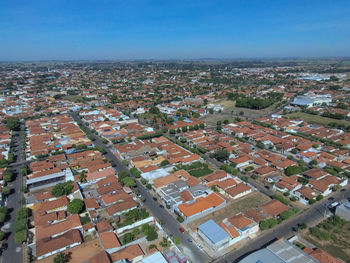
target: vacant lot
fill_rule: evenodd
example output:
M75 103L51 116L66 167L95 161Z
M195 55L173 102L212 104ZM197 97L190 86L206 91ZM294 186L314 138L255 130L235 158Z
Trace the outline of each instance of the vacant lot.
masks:
M188 228L195 229L199 225L205 222L210 219L213 219L216 223L220 222L224 219L235 215L241 212L244 212L250 209L257 208L263 204L271 200L270 198L258 192L254 192L254 193L235 201L228 201L228 205L224 208L201 218L188 223Z
M220 120L222 121L226 119L230 121L231 122L233 122L236 117L239 117L243 119L247 119L246 118L250 120L266 116L268 116L274 112L275 110L275 106L273 105L270 107L265 109L259 110L254 110L245 108L241 108L235 107L235 101L228 100L224 99L226 100L219 100L213 103L215 104L219 104L223 106L224 106L224 110L220 113L217 112L213 114L209 114L203 117L203 119L207 124L212 125L216 125L216 122ZM243 115L240 115L241 112L243 112Z
M304 233L303 237L307 240L314 244L318 247L328 252L334 256L342 259L347 262L350 262L350 223L338 217L332 217L317 225L316 227L312 228Z
M309 123L323 125L323 126L327 126L329 122L330 123L333 122L339 124L344 124L345 126L349 126L350 124L350 122L348 121L334 119L306 113L302 112L294 112L296 113L287 114L284 116L290 119L301 119Z
M71 251L71 257L69 261L69 263L80 263L85 261L99 252L103 250L98 239L97 239L92 240L87 242L84 242L83 244L67 250L63 253L67 254ZM39 261L37 262L44 263L52 263L54 258L54 257L58 254L54 255Z

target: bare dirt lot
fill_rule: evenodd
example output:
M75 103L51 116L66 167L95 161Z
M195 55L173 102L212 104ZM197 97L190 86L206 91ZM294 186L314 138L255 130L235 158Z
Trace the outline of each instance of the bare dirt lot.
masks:
M199 225L211 219L218 223L219 222L226 218L233 216L238 213L246 211L250 209L256 208L267 202L271 200L270 198L258 192L256 192L237 200L229 201L228 205L224 208L218 211L214 212L199 219L193 221L187 224L188 228L195 230Z

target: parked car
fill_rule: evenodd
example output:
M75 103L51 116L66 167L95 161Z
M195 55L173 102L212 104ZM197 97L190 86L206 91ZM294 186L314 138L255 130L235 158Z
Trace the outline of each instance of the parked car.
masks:
M163 205L159 205L160 208L164 208L164 206Z
M182 227L180 227L179 230L182 234L183 233L185 232L185 229Z
M193 242L191 238L188 238L187 241L191 243Z
M203 247L199 244L197 242L196 246L201 250L203 250Z
M339 202L334 202L330 204L329 207L329 208L333 208L339 205Z

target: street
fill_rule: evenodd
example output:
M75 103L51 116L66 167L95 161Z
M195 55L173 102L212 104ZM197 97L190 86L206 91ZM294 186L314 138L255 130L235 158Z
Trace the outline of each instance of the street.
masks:
M163 226L164 229L169 236L178 237L180 238L180 243L179 248L181 248L185 255L189 256L192 262L199 262L203 263L211 261L211 258L203 251L196 247L195 243L191 243L186 240L190 237L186 233L182 234L179 229L181 226L177 220L171 215L169 213L166 208L159 207L160 203L154 200L153 201L153 197L145 187L136 179L137 187L140 192L140 194L146 198L145 205L152 213L158 220L162 220L166 223ZM107 152L105 156L108 160L112 160L116 165L115 169L119 172L124 171L128 172L130 175L130 172L112 152L106 145L102 143L100 139L96 135L96 139L93 143L97 146L103 146ZM71 115L73 119L87 129L91 131L91 129L83 123L78 115L74 111Z
M22 263L22 245L15 243L14 236L14 225L16 218L16 210L22 207L21 202L23 194L20 190L23 183L23 178L19 174L19 170L22 164L22 157L21 153L23 152L21 141L21 135L19 131L14 131L15 144L14 145L15 163L11 165L13 170L13 180L10 184L13 192L8 196L7 201L7 206L9 209L9 220L4 222L4 228L7 228L6 232L10 233L7 243L8 243L8 248L3 252L2 259L2 263ZM22 130L24 128L23 123L21 126Z
M344 198L350 196L350 190L349 187L346 191L337 193L333 196L334 200L330 201L327 199L322 200L313 205L312 207L296 216L279 225L271 230L267 230L266 234L247 242L245 245L237 250L232 251L216 261L214 262L221 263L225 263L229 262L235 263L247 255L269 244L275 240L283 237L286 238L292 237L291 236L296 233L292 230L297 224L304 223L310 226L315 222L323 218L326 213L329 212L328 207L328 203L344 200Z
M220 263L229 262L238 262L243 257L250 253L267 245L275 240L283 237L287 238L293 235L293 227L301 223L305 223L309 226L314 222L324 217L325 213L328 209L327 205L330 202L327 198L314 204L311 208L286 221L256 238L248 241L244 246L225 255L221 258L215 261ZM198 249L194 244L187 241L189 236L180 232L179 229L181 226L169 213L165 208L159 208L160 203L153 200L153 197L145 187L140 182L136 180L138 188L142 196L146 198L145 206L152 212L155 217L166 222L163 227L168 235L172 235L180 238L181 244L180 246L186 255L190 256L192 262L206 262L211 261L210 257L205 252ZM106 147L106 157L114 162L117 166L115 167L118 172L123 171L130 172L111 151L111 150L102 143L97 136L94 145ZM348 189L344 192L339 192L334 195L334 200L331 202L339 201L350 195L350 189ZM272 191L260 186L253 181L255 180L249 180L249 182L260 191L270 196L272 195ZM85 128L89 129L89 127L85 125L75 113L71 113L74 120L82 124Z

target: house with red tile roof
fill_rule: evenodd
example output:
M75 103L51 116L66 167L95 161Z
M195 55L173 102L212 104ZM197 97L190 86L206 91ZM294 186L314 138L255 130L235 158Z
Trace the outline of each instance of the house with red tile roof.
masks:
M282 213L288 210L289 208L288 206L284 204L277 200L272 200L267 203L263 204L261 207L262 212L266 215L271 218L271 217L274 218L278 216Z
M196 199L193 202L189 203L183 203L179 205L178 205L177 209L180 214L188 221L193 220L193 219L204 215L208 213L224 207L226 204L226 200L218 194L216 193L212 193L204 197L200 197Z
M252 192L253 192L252 188L248 185L242 182L234 186L229 188L225 189L225 191L231 198L236 199L237 199L246 195Z
M79 230L75 229L73 229L68 231L61 235L54 237L49 237L41 239L36 241L36 248L35 250L37 259L40 260L55 254L60 253L70 248L80 245L83 241Z

